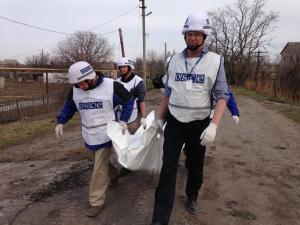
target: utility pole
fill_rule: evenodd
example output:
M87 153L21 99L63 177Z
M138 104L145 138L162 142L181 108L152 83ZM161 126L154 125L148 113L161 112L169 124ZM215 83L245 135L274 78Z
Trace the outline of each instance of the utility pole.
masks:
M49 109L49 80L48 71L46 71L46 78L45 76L46 82L46 91L47 107L47 113ZM42 51L41 62L42 60L41 64L43 65L41 65L44 69L45 65L44 60L44 53L42 48Z
M164 56L164 70L166 74L166 70L167 56L167 42L165 42Z
M122 57L125 57L124 45L123 42L122 30L123 29L119 28L119 32L120 42L122 54Z
M164 54L165 58L164 56L165 60L164 61L166 60L167 56L167 42L165 42L164 49Z
M258 55L254 57L257 57L256 68L255 75L255 79L254 79L257 84L258 76L259 69L260 63L260 59L261 55L259 54L266 53L268 52L263 52L258 50L257 52L252 52Z
M147 82L147 74L146 76L147 71L145 70L147 70L146 65L146 40L145 23L145 15L146 17L145 12L146 7L145 4L145 0L138 0L142 2L142 6L140 7L142 10L142 24L143 40L143 77L146 91L147 89L146 90Z

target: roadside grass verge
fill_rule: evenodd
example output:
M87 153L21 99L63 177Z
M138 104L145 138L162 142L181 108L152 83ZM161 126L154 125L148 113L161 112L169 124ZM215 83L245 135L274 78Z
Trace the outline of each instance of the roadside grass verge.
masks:
M5 123L0 124L0 149L11 146L23 143L27 143L38 137L41 137L45 135L51 135L55 136L54 130L56 125L56 120L52 118L46 118L35 120L28 120L30 121L23 120L15 122ZM78 115L76 115L66 124L64 128L68 129L68 127L76 126L80 124L80 120Z
M274 104L274 108L284 115L288 118L293 120L298 123L300 123L300 102L298 102L286 101L285 99L277 97L269 96L259 93L255 91L248 90L244 88L240 87L231 87L232 90L234 94L239 95L243 95L251 98L256 100L260 102L269 101L277 103L282 103L280 104Z

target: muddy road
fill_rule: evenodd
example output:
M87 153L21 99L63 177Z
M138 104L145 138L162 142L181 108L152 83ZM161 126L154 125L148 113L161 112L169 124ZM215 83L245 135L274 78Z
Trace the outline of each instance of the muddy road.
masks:
M225 114L214 144L208 146L205 164L205 175L204 184L199 197L199 214L191 215L185 212L185 202L184 189L186 173L182 160L178 169L177 188L175 202L170 224L177 225L300 225L300 125L295 123L278 113L275 104L270 102L259 103L246 97L236 96L241 115L240 124L235 126L228 112ZM35 140L29 143L0 150L0 225L141 225L148 225L151 221L156 177L142 172L133 172L125 177L121 178L118 186L109 188L105 209L97 218L88 218L84 216L84 211L88 204L88 186L92 165L88 154L82 146L79 127L65 130L63 138L57 140L54 135ZM148 93L147 104L149 110L158 106L160 93L156 90Z

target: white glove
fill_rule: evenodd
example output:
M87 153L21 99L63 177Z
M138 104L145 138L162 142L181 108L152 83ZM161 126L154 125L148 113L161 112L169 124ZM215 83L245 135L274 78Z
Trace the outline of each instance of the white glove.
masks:
M216 135L217 125L215 123L211 122L207 128L203 131L200 137L201 143L201 145L205 146L208 143L212 143L214 140Z
M123 121L121 121L119 122L122 128L122 134L124 135L126 133L127 129L127 123Z
M55 132L58 139L59 138L63 135L63 124L57 124L55 128Z
M239 117L235 115L236 116L232 116L232 118L237 126L239 123Z
M141 118L140 122L144 129L146 129L146 118Z
M158 128L158 132L161 133L163 132L164 120L160 119L157 120Z

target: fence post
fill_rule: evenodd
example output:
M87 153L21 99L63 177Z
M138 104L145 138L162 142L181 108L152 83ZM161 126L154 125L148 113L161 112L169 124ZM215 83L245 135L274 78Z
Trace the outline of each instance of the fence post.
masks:
M276 79L273 79L273 92L274 90L273 94L274 92L274 97L277 97L277 92L276 87L277 89L276 84Z
M17 97L16 99L16 105L19 117L19 119L22 119L22 113L21 109L19 105L19 101Z
M48 76L48 72L46 72L46 89L47 103L47 113L49 110L49 83Z

